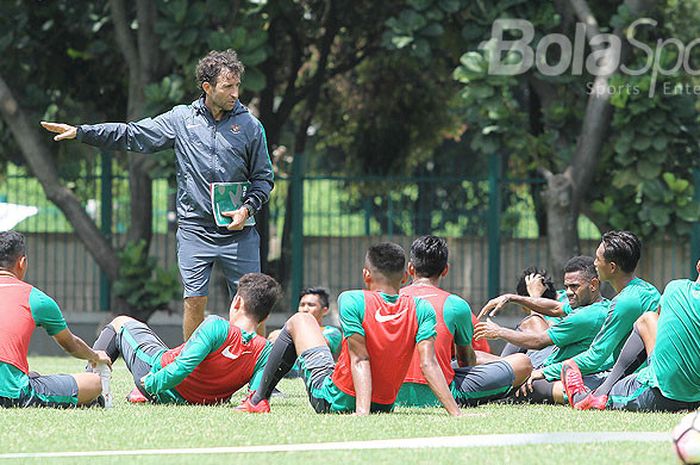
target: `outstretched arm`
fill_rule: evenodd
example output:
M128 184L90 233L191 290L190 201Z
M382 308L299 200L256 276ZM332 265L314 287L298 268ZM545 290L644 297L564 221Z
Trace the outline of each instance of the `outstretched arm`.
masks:
M365 337L358 334L352 334L347 339L350 358L351 370L356 397L356 415L363 416L370 413L372 389L372 379L369 352L367 351Z
M491 339L501 339L518 346L529 349L540 349L552 344L552 340L545 330L544 332L518 331L502 327L488 319L487 321L478 323L475 329L475 339L479 340L484 338Z
M431 389L441 403L451 416L461 416L461 412L455 400L450 391L442 371L435 356L434 345L434 337L420 341L416 346L418 351L421 362L421 369L426 380Z
M483 308L477 317L480 319L485 316L493 316L507 304L512 303L523 306L534 312L547 316L552 316L556 317L565 316L564 307L563 303L555 300L538 297L527 297L514 294L505 294L490 300Z
M67 353L74 357L88 361L93 366L104 363L111 367L112 362L109 356L103 351L96 351L91 348L79 337L75 335L67 328L53 336L54 339L61 348Z

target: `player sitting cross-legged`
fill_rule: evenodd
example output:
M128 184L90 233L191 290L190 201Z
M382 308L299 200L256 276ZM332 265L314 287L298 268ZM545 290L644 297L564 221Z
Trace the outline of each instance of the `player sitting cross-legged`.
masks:
M142 394L152 402L166 403L214 404L228 401L233 394L248 382L252 390L256 388L271 349L271 344L263 337L256 334L257 325L266 319L270 312L279 302L281 295L281 287L272 277L259 273L248 273L241 277L236 294L231 305L228 319L213 315L206 318L199 326L187 342L170 350L147 325L129 317L123 316L117 317L103 329L93 347L105 351L113 361L121 355Z
M258 391L251 394L237 409L241 411L260 413L269 411L269 398L275 386L290 369L298 357L311 404L317 413L338 412L365 415L371 412L387 412L392 410L397 394L408 369L415 347L419 352L426 381L450 415L462 415L450 392L435 355L434 345L436 318L434 309L427 301L399 294L399 288L406 279L404 250L395 243L382 243L370 247L366 255L362 274L367 290L346 291L339 296L338 305L344 340L337 366L316 320L308 314L298 313L288 320L275 342Z

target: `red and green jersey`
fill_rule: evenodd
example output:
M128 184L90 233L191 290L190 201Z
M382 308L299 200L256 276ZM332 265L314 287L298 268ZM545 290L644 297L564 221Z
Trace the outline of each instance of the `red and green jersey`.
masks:
M432 305L436 313L436 331L435 350L437 359L448 385L453 381L454 373L451 363L455 344L462 346L470 346L473 335L473 315L467 302L460 297L430 285L412 285L402 289L400 293L427 300ZM439 405L438 400L428 385L420 367L420 357L418 351L414 350L413 358L402 387L396 399L397 405L412 406L418 406Z
M36 327L43 327L51 337L67 328L65 320L56 302L38 289L16 278L3 275L0 279L0 343L0 397L13 398L18 398L22 390L27 387L29 367L27 358L32 334Z
M470 346L473 334L472 313L468 303L460 297L430 285L412 285L402 289L400 293L426 300L432 305L436 314L436 330L435 351L437 359L448 384L454 379L454 370L451 364L454 345L465 346ZM420 366L420 357L418 351L414 350L412 361L404 381L412 383L427 384Z
M662 295L655 348L650 356L648 365L638 373L637 381L659 389L666 398L684 402L700 402L700 283L684 279L669 282Z
M344 337L340 356L332 377L332 383L344 394L354 397L355 392L351 369L347 338L355 334L364 336L370 359L370 366L372 378L372 400L374 404L389 405L393 404L411 362L416 343L436 336L436 320L435 311L427 301L406 295L391 295L370 291L346 291L339 296L338 302L341 324Z
M185 344L164 352L154 366L153 372L146 377L144 384L146 390L164 402L183 400L195 404L213 404L226 401L247 382L254 391L258 385L272 345L264 338L254 333L250 333L232 324L227 320L218 316L208 316Z

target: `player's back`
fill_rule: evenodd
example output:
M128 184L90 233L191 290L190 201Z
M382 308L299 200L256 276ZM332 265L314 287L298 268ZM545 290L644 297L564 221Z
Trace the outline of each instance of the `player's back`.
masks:
M650 367L656 379L656 385L666 397L679 401L692 402L700 401L700 283L684 279L671 281L666 287L661 302L661 311L658 322L656 344L650 358Z
M411 361L416 341L435 336L435 313L426 301L418 302L412 297L407 295L391 295L370 291L348 291L339 296L339 308L343 330L347 337L358 334L364 336L370 360L372 380L372 402L380 404L393 404ZM351 371L347 338L343 342L341 353L332 380L339 389L347 394L355 396L354 386Z
M254 333L249 333L220 317L208 317L198 330L208 331L218 335L205 339L219 344L214 347L209 347L210 352L189 375L174 388L188 402L200 404L212 404L228 400L233 394L251 380L257 364L269 342L264 338ZM182 351L186 344L182 345L168 351L162 356L161 363L163 367L173 362ZM196 332L193 338L198 337Z
M415 284L401 289L400 294L423 299L429 302L432 306L436 314L436 327L437 335L435 341L435 349L436 357L448 384L454 379L454 370L451 363L454 341L454 335L448 328L445 322L444 307L446 300L450 297L450 293L431 285L415 285ZM412 359L405 378L404 382L423 384L428 384L422 372L419 353L415 348Z

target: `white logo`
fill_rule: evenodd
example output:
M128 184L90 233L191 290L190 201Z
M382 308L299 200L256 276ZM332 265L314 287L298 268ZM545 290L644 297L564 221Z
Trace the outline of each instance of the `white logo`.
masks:
M233 345L229 345L221 352L222 356L223 356L232 360L236 360L237 359L241 356L246 354L250 354L253 352L249 351L245 351L238 354L233 354L230 350L232 346Z
M406 313L406 310L403 311L395 314L383 315L381 314L379 308L375 313L375 318L378 322L382 323L390 321L400 317L401 316Z
M188 129L197 128L195 127L199 127L202 125L200 124L187 124L186 127Z

